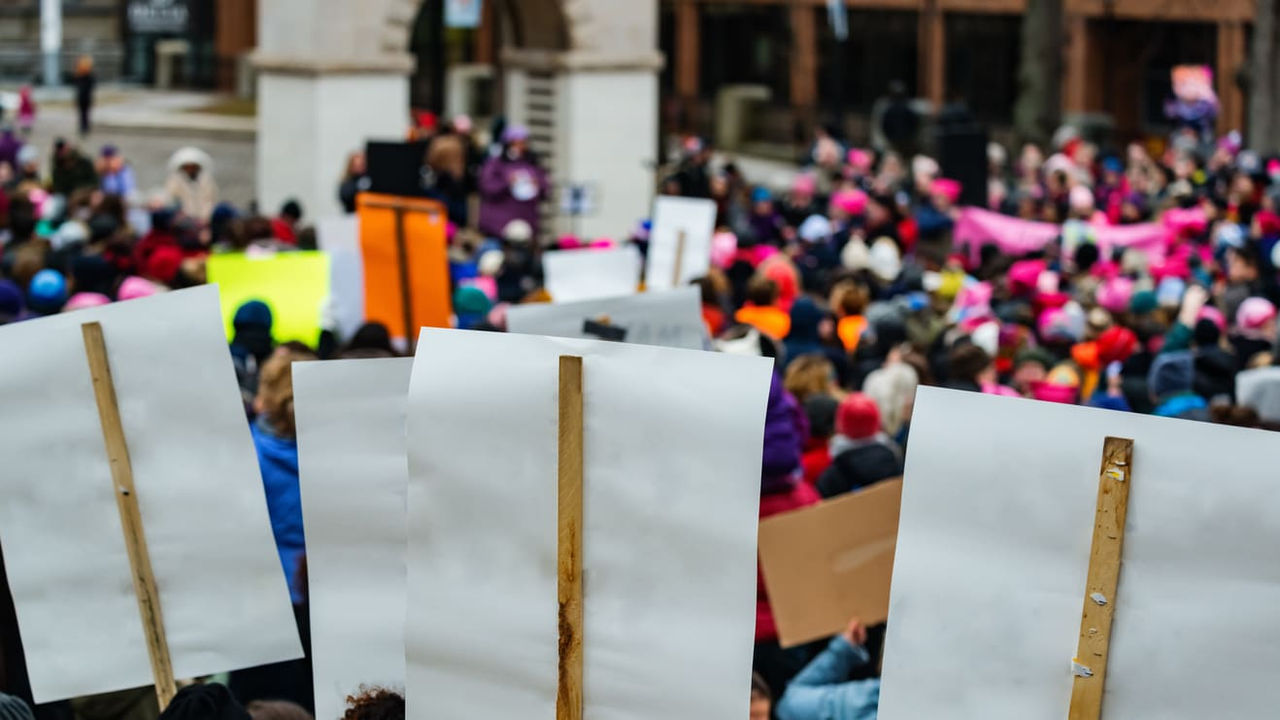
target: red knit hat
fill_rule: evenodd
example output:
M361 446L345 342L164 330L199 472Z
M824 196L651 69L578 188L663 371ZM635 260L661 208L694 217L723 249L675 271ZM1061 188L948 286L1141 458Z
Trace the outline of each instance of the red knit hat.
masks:
M1103 332L1098 338L1097 343L1099 360L1104 365L1113 362L1124 362L1135 352L1138 346L1138 339L1135 333L1131 330L1122 326L1116 325Z
M836 431L841 435L856 440L872 437L881 430L880 412L874 401L868 396L862 393L852 393L844 398L838 406L836 420Z

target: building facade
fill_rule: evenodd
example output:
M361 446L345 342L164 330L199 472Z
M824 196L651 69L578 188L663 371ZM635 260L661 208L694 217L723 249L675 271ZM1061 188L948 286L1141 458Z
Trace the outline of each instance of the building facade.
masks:
M662 76L665 128L720 136L737 97L750 99L750 110L731 137L745 145L794 146L808 139L814 123L843 124L849 138L866 140L868 111L894 80L904 84L909 94L938 107L950 99L963 98L975 116L997 128L1011 124L1021 50L1019 34L1026 0L847 0L848 40L837 43L826 0L662 0L661 41L668 62ZM1247 68L1248 33L1254 10L1254 0L1065 0L1063 107L1068 115L1092 115L1107 121L1117 139L1137 138L1163 129L1163 102L1171 93L1169 71L1177 64L1201 64L1213 67L1222 107L1220 129L1243 128L1246 112L1241 80Z

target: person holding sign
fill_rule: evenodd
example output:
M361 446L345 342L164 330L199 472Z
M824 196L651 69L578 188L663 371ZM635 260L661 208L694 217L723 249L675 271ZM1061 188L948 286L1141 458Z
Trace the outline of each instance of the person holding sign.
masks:
M826 650L805 667L793 680L778 704L777 713L779 720L876 720L880 683L879 679L848 680L855 671L870 669L873 661L866 647L867 630L856 617L844 632L832 639Z
M481 199L479 230L489 237L503 237L509 224L518 220L527 223L536 238L539 220L537 206L547 195L549 184L545 172L538 164L537 159L528 148L528 129L522 126L514 125L508 127L502 134L503 146L501 154L490 159L482 168L478 183Z

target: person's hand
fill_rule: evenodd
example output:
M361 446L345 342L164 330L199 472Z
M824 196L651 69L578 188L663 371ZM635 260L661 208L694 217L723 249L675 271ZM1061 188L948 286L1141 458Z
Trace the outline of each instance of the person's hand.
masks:
M1207 290L1199 285L1191 285L1185 292L1179 317L1179 322L1186 327L1194 329L1200 312L1208 301L1210 296Z
M864 645L867 639L867 631L860 619L855 617L850 622L848 626L842 634L842 637L852 645L856 647Z

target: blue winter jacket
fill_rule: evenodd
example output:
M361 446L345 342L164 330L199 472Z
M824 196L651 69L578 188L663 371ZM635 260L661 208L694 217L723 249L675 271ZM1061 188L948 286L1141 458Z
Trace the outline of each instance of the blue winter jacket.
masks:
M299 482L297 440L279 435L266 423L264 418L260 417L252 426L252 434L259 461L273 533L293 603L297 605L303 603L305 590L301 585L301 563L305 553L305 548Z
M880 683L878 679L851 681L847 680L853 670L871 664L870 655L864 647L852 645L839 635L830 642L827 648L793 679L778 704L777 713L779 720L876 720Z

